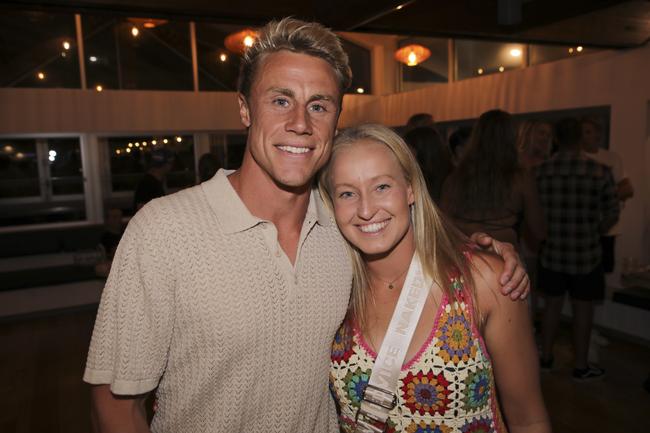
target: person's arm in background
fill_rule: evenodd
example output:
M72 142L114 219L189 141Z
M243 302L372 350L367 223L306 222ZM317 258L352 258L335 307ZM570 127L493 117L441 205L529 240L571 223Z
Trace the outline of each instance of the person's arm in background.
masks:
M118 396L112 393L110 389L110 385L95 385L91 387L91 417L93 433L150 433L145 407L147 395L127 396Z
M634 195L634 189L632 184L628 177L624 178L616 185L617 189L618 199L623 202L633 197Z
M497 258L485 255L478 255L473 259L478 308L486 319L483 335L492 364L498 398L503 412L508 431L512 433L551 433L550 421L543 400L539 378L538 354L533 335L527 304L520 302L509 302L498 296L500 284L496 277L503 271L503 262Z
M535 178L532 172L526 171L522 174L521 188L523 199L523 216L524 228L526 231L528 244L533 251L538 251L541 242L546 238L546 223L543 211L539 197Z
M605 168L605 173L603 177L603 181L601 189L601 219L599 228L601 234L605 234L617 223L620 213L619 199L611 170Z

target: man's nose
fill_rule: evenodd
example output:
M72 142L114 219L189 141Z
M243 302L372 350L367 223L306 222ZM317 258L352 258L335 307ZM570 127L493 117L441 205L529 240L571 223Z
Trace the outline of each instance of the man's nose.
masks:
M311 136L312 128L311 119L308 112L307 108L303 107L295 107L290 114L290 117L286 125L288 130L300 135L306 134Z

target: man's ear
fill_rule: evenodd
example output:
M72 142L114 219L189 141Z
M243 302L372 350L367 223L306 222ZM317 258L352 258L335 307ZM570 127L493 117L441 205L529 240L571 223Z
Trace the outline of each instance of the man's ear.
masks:
M244 95L238 92L238 98L240 118L242 123L246 128L250 127L251 123L250 111L246 99Z

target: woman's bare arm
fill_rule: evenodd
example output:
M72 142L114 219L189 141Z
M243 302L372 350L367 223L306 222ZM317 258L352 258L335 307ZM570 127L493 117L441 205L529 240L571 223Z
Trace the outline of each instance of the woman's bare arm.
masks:
M503 262L497 257L481 255L474 258L473 262L476 268L474 276L479 307L486 320L483 333L487 348L492 361L496 385L501 405L508 429L511 433L551 433L551 428L549 418L543 401L539 379L538 358L530 321L527 304L523 302L513 302L501 296L498 278L503 268Z

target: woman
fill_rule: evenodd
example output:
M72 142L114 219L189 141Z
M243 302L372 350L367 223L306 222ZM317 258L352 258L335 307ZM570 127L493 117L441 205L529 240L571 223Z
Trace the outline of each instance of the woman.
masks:
M443 141L439 133L432 127L418 127L408 132L403 138L413 152L419 164L424 176L428 190L434 202L439 203L443 183L447 176L451 173L453 166L451 158L451 154L447 145Z
M349 246L354 272L352 299L348 317L337 333L332 349L331 386L339 407L341 431L355 431L355 420L361 400L405 280L410 263L416 251L424 272L435 281L426 295L423 312L418 321L395 387L397 403L390 411L386 424L376 426L392 432L433 432L506 431L500 407L503 411L510 432L550 432L550 427L539 389L536 348L533 341L525 303L513 302L499 295L498 276L502 269L502 261L484 253L468 253L468 239L446 222L427 194L425 181L416 161L402 139L389 129L378 125L366 125L344 131L336 138L330 163L322 172L319 185L323 197L334 212L336 221Z
M517 147L519 154L519 159L520 163L524 168L532 171L535 167L549 158L552 150L554 134L553 127L550 123L542 120L523 121L518 130L517 141Z
M481 115L472 133L467 151L457 167L444 183L442 195L442 207L464 233L469 234L479 231L485 232L500 241L505 241L517 246L519 235L522 229L527 230L533 243L539 243L545 235L545 224L534 177L519 165L515 139L515 130L511 116L502 110L492 110Z

